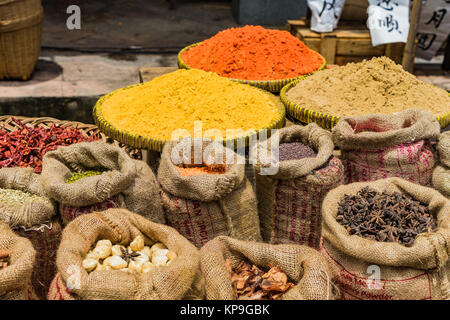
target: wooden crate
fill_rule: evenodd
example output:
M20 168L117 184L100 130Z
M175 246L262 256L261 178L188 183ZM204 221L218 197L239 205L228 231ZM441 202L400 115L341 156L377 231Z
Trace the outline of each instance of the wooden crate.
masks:
M367 27L362 23L357 21L340 23L337 29L329 33L318 33L311 31L305 19L301 20L288 20L287 28L289 32L304 42L309 48L322 54L326 59L328 64L332 64L343 65L349 62L359 62L365 59L369 59L375 56L387 56L401 65L405 43L395 43L373 47L371 41L370 33Z

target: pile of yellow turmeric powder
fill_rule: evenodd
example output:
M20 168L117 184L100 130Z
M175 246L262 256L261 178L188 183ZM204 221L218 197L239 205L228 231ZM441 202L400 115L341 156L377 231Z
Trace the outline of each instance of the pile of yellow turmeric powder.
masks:
M274 96L251 86L237 83L213 73L199 70L178 70L162 76L141 85L126 89L120 89L110 95L103 103L100 110L106 120L119 129L129 133L162 140L172 140L182 136L194 136L194 123L201 120L201 128L203 136L215 139L240 137L244 131L257 130L267 127L279 117L279 109ZM230 133L225 130L243 130L240 132ZM195 128L199 128L199 122Z

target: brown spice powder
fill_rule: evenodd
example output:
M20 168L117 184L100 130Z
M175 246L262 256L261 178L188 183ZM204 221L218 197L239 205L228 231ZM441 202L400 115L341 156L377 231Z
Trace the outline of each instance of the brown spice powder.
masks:
M380 57L358 63L350 63L344 66L321 71L301 81L287 93L288 99L311 110L339 116L353 116L377 113L388 114L411 108L420 108L436 115L440 115L450 111L450 97L445 90L431 86L419 80L413 75L405 71L402 67L386 57Z

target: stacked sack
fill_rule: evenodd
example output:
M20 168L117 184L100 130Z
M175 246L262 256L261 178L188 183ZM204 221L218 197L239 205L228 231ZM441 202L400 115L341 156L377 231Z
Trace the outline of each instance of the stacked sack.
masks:
M379 114L341 118L332 131L334 144L342 151L342 160L345 167L345 183L369 181L392 177L399 177L409 181L423 185L430 185L434 166L437 160L433 146L434 142L438 139L440 131L440 125L432 114L421 110L411 109L389 115Z
M449 198L450 196L450 130L441 134L438 145L437 149L439 154L440 164L437 165L433 173L432 181L434 188L441 192L444 195Z
M53 202L47 196L41 185L39 175L34 173L32 168L16 168L4 168L0 169L0 189L14 191L29 194L24 200L9 201L6 199L0 200L0 220L8 224L17 234L30 240L36 251L36 258L32 278L32 284L35 292L41 298L45 298L50 284L56 272L56 253L60 240L62 227L58 217L56 207Z
M165 144L163 151L157 177L162 190L161 194L167 223L192 242L195 246L200 247L217 236L223 235L244 240L261 240L256 200L252 186L245 176L245 161L239 161L235 153L218 142L206 139L192 139L188 138ZM182 175L182 170L201 170L202 168L223 169L213 173ZM225 164L227 159L231 160Z

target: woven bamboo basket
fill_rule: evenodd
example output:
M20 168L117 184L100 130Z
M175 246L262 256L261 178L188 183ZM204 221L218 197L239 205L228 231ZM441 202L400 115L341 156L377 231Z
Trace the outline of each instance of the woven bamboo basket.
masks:
M278 93L283 87L289 83L298 79L301 79L325 68L327 64L325 57L321 56L323 60L321 67L315 71L309 74L302 75L298 77L285 79L273 80L253 80L235 79L229 78L229 79L240 83L247 84L269 91L274 93ZM191 48L199 45L201 43L196 43L184 48L178 53L177 58L178 67L181 69L193 69L185 63L181 57L183 53Z
M22 122L23 124L34 127L39 127L50 128L54 124L59 126L64 127L70 126L78 129L88 137L95 134L99 134L102 141L118 146L124 149L132 158L137 159L142 159L142 154L140 150L137 150L124 145L108 137L101 133L97 126L91 124L87 124L79 122L69 121L64 121L53 118L47 117L32 118L19 116L12 116L9 115L5 116L0 116L0 129L4 129L9 132L12 132L16 130L20 127L17 123L13 121L13 118L18 120Z
M41 0L0 0L0 80L7 79L16 79L27 80L31 76L40 52L43 12Z
M292 82L283 87L280 93L280 98L282 102L286 108L287 114L295 119L300 121L304 123L309 123L313 122L317 123L321 127L330 130L336 125L339 120L339 116L326 114L308 109L307 106L302 106L295 103L291 101L287 98L287 92L301 81L303 79L299 79ZM450 124L450 112L448 112L443 114L436 117L442 128L444 128Z
M161 152L167 140L163 140L151 137L145 137L141 135L133 134L119 129L105 119L102 113L102 103L117 92L123 90L127 90L144 84L136 84L119 89L108 94L100 98L94 107L93 116L95 123L102 132L111 138L121 142L123 144L133 148L145 149L154 151ZM267 127L261 128L255 132L229 140L229 141L233 141L235 148L242 143L242 139L245 139L245 145L249 146L249 141L252 136L258 136L263 131L268 130L266 134L270 135L270 129L275 129L282 128L285 124L285 108L278 98L269 92L256 88L265 94L270 95L271 98L275 103L278 109L278 117L271 123ZM227 140L223 140L223 144L226 145Z

